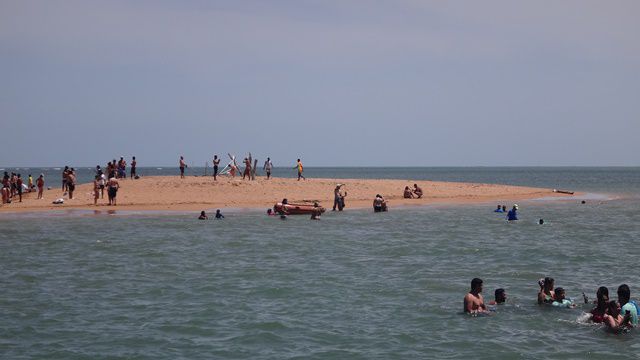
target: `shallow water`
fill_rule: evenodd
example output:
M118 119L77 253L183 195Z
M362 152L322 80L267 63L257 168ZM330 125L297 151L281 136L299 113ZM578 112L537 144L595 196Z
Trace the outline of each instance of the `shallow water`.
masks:
M569 296L580 300L582 290L593 298L598 285L608 286L613 297L618 284L628 283L636 300L640 294L640 276L637 271L640 215L638 199L632 198L611 201L589 200L583 205L578 202L536 201L521 203L520 222L508 223L488 205L405 208L377 215L363 209L326 214L321 221L310 221L305 215L284 221L255 212L228 213L225 220L196 221L194 215L126 214L102 215L80 212L72 216L46 216L41 214L3 215L0 219L0 359L40 358L57 359L112 358L174 359L179 358L286 359L293 358L331 359L482 358L637 358L640 353L640 339L637 331L618 336L579 321L582 311L591 307L582 305L573 310L550 309L536 305L537 279L552 275ZM486 298L491 299L494 288L505 287L510 301L491 316L474 318L462 314L462 299L476 275L484 280ZM593 188L606 188L607 184L594 184Z

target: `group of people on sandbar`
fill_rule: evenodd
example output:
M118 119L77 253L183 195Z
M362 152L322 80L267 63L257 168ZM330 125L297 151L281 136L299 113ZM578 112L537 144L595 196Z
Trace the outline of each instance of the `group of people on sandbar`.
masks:
M618 332L633 328L638 326L638 318L639 308L637 303L631 299L630 287L626 284L621 284L617 290L618 301L609 299L609 290L604 285L598 288L596 294L595 307L589 311L588 316L593 323L604 323L611 331ZM539 288L537 299L538 305L546 305L559 308L567 308L572 309L578 307L572 299L566 297L565 289L561 287L555 287L555 280L549 276L538 281ZM483 282L479 277L471 280L471 289L465 296L463 302L464 312L473 315L486 314L490 311L485 303L482 294ZM506 293L504 289L500 288L495 291L495 300L488 305L503 304L506 300ZM584 304L589 304L589 298L583 293Z
M44 175L41 174L36 181L36 186L33 182L33 178L31 174L28 175L28 183L25 184L21 174L13 172L9 175L5 170L2 181L2 186L0 190L2 196L1 205L12 203L15 197L18 197L18 201L22 202L23 193L29 193L35 191L37 186L38 192L38 199L42 198L44 187Z
M408 186L406 186L403 193L403 197L406 199L410 199L417 198L417 199L422 198L423 194L423 190L416 184L414 184L412 189Z

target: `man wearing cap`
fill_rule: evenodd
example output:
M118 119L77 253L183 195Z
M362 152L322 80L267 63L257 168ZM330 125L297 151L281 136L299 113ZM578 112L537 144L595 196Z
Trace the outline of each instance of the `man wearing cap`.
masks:
M518 205L516 204L514 204L512 209L510 210L509 211L507 215L507 220L510 221L514 221L518 220L517 215Z

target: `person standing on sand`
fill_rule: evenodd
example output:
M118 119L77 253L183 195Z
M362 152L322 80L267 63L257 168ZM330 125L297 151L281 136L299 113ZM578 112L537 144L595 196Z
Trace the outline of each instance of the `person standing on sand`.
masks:
M118 163L118 178L122 179L126 179L126 162L123 157L121 157Z
M185 169L187 166L186 162L184 160L183 156L180 156L179 164L180 172L180 177L181 179L185 178L184 173Z
M273 165L269 157L268 157L264 164L263 169L264 170L266 171L267 179L268 180L270 179L271 173L271 172Z
M213 162L213 173L214 181L217 181L217 177L219 166L220 160L217 155L214 155Z
M16 185L17 194L19 195L19 202L22 202L23 185L23 181L21 177L21 174L17 174Z
M299 182L301 178L305 180L307 179L303 176L303 165L300 159L297 159L297 163L294 169L297 169L298 173L298 177L297 179Z
M37 199L42 199L43 197L43 191L45 183L44 180L44 176L45 175L41 174L40 175L36 181L37 189L38 187L38 192Z
M137 176L136 172L136 168L137 164L136 158L134 155L132 158L130 174L131 179L133 179Z
M108 184L108 189L109 205L116 205L116 200L117 192L119 189L119 184L116 178L114 177L113 177L109 179Z
M471 282L471 290L464 298L463 304L465 313L476 314L489 313L484 303L483 297L481 293L482 291L483 281L478 278L474 278Z
M100 175L96 175L93 182L94 188L93 187L94 193L94 205L97 205L97 201L100 196L100 183L99 178L100 180Z
M244 161L245 167L242 178L244 181L246 175L250 181L251 179L251 162L248 158L244 158L243 163Z
M67 185L68 189L69 199L73 199L73 193L75 189L76 183L76 178L75 173L73 167L69 172L67 176Z
M62 191L66 191L67 189L67 180L68 166L65 166L65 167L62 173Z

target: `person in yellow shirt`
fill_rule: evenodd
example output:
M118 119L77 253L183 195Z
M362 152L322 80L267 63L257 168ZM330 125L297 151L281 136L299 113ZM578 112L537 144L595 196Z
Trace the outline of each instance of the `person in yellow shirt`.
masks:
M298 171L298 182L301 178L305 180L307 179L303 176L303 165L300 159L297 159L297 164L295 168L294 166L294 170L296 167Z

